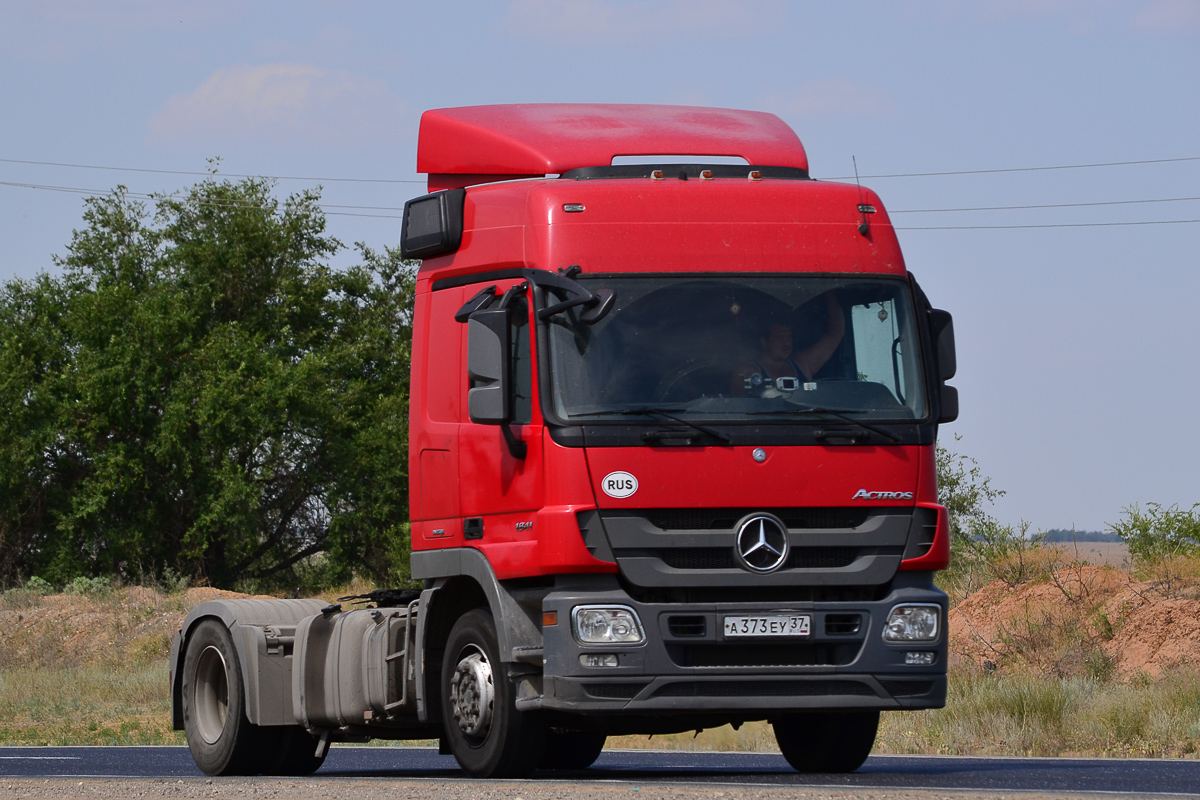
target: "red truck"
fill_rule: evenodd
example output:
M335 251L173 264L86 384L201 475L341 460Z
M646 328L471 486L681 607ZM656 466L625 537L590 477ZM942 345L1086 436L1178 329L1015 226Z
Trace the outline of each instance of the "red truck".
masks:
M536 104L433 109L421 121L417 163L431 191L406 203L400 243L404 256L420 260L413 329L410 428L411 567L422 590L382 589L329 606L319 600L218 600L192 609L172 645L171 709L198 765L209 774L303 774L319 768L332 741L434 738L474 777L519 776L537 769L582 769L594 762L609 735L671 733L768 719L785 758L801 772L845 772L859 768L873 746L881 710L941 708L946 695L946 596L932 581L949 559L948 512L936 501L935 448L938 426L958 416L952 317L932 307L906 267L890 219L877 195L864 187L813 180L800 139L780 118L761 112L673 106Z

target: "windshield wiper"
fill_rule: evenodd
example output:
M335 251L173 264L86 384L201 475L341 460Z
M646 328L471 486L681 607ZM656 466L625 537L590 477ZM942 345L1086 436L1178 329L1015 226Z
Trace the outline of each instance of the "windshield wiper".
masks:
M657 415L683 426L691 428L726 444L730 444L733 439L729 435L700 424L676 416L672 413L683 409L652 407L636 407L625 409L617 409L571 414L566 416L575 417L612 415L641 416Z
M840 410L811 406L801 406L791 409L783 409L772 411L751 411L746 413L750 415L781 415L826 414L837 418L863 429L874 433L896 444L901 444L901 439L882 429L857 419L847 416L846 412L854 410L850 409Z

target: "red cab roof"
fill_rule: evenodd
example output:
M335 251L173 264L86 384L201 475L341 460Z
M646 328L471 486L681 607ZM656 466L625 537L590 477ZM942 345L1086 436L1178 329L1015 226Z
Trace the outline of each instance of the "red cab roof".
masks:
M615 156L680 155L703 156L738 156L750 164L808 168L807 155L796 133L777 116L764 112L685 106L596 104L526 104L460 107L425 111L420 124L417 171L430 174L430 189L510 178L557 174L576 168L609 165ZM439 179L440 175L462 176L457 179Z

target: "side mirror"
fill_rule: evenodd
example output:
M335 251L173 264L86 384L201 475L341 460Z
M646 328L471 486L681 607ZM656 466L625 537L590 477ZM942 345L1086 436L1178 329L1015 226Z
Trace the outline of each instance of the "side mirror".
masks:
M511 370L510 353L511 349L509 311L505 308L476 310L468 319L468 377L472 383L468 396L468 413L472 422L484 424L502 425L511 419L510 396Z
M940 409L938 421L939 425L955 421L959 415L959 408L958 391L955 387L943 384L940 387L939 405Z
M952 316L948 311L934 309L930 311L930 328L936 352L936 356L939 373L939 380L944 381L953 378L956 372L956 356Z

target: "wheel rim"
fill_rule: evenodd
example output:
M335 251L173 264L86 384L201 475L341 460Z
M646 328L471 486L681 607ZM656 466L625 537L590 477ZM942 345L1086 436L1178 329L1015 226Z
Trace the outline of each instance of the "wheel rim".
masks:
M485 738L492 724L494 708L494 686L492 668L485 654L474 645L463 649L451 681L450 702L453 718L464 735L479 739Z
M199 734L206 743L215 744L223 733L228 713L228 683L226 663L219 649L210 645L201 654L197 662L193 708Z

